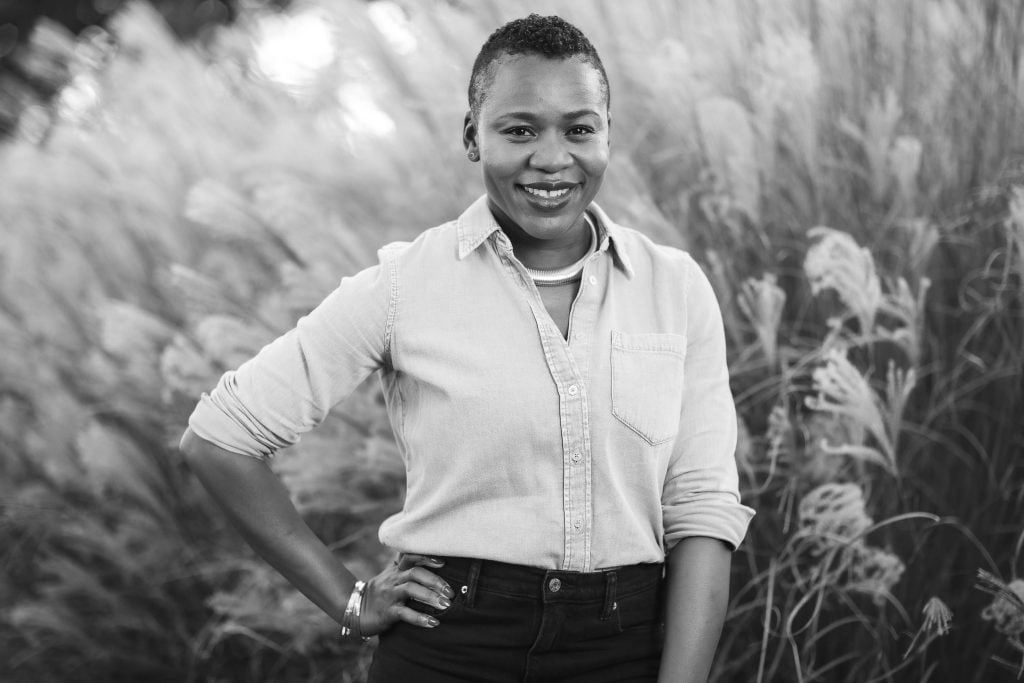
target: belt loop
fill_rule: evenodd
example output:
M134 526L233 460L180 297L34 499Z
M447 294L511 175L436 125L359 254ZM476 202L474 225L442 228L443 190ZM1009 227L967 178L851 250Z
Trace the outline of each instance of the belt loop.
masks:
M616 589L617 583L617 571L605 571L605 598L600 619L606 619L610 618L617 607L616 602L617 593Z
M466 607L472 608L474 604L475 593L481 570L483 560L479 559L473 559L469 565L466 581L467 590L465 602Z

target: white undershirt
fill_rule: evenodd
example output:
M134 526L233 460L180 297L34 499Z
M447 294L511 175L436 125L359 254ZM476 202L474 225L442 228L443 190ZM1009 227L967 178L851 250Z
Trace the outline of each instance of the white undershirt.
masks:
M591 231L591 241L587 252L575 262L566 266L554 269L535 269L526 267L527 271L537 286L552 286L569 283L580 279L585 262L597 249L597 230L588 215L583 215Z

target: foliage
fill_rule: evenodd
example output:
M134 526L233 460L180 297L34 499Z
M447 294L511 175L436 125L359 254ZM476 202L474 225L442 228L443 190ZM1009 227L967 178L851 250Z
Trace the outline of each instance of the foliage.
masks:
M580 26L600 49L612 82L614 162L600 200L613 216L660 241L688 248L707 269L723 305L741 433L737 456L745 501L759 512L735 558L730 610L713 681L993 681L1014 679L1021 667L1022 434L1024 333L1024 170L1011 151L1021 146L1021 6L1012 2L728 0L569 3L542 3ZM247 551L186 471L175 446L199 393L314 306L340 278L373 262L375 248L453 217L483 190L459 143L468 70L478 45L498 23L541 6L535 2L407 3L298 3L284 16L252 8L202 46L177 43L148 6L132 4L111 23L118 52L75 74L48 119L33 118L0 151L5 184L0 196L0 634L0 678L13 681L140 680L361 680L369 652L336 642L331 622ZM377 524L401 505L404 473L376 385L363 386L274 465L312 526L358 574L370 574L388 557L374 537ZM332 35L333 50L313 56L306 72L277 71L266 45L295 22Z

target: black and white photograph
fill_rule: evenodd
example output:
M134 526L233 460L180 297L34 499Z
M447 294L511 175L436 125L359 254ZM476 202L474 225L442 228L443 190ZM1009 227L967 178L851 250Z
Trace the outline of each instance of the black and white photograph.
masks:
M0 682L11 683L1007 683L1024 679L1024 2L1007 0L0 0Z

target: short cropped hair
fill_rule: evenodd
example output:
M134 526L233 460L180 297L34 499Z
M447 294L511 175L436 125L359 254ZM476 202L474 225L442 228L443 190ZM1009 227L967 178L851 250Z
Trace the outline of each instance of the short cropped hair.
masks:
M472 70L468 93L469 105L474 117L478 116L488 90L494 79L496 63L506 55L529 54L541 55L553 59L578 57L595 68L599 73L606 102L610 103L610 93L606 71L596 49L579 29L557 16L541 16L536 13L526 17L512 21L495 30L485 42L475 60Z

